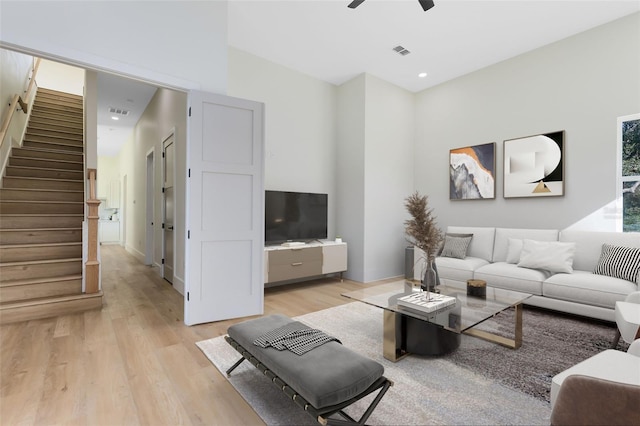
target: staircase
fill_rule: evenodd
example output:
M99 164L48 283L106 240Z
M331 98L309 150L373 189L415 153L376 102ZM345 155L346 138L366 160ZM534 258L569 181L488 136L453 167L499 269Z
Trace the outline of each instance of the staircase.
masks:
M82 225L84 214L83 104L82 97L41 88L37 92L22 148L12 148L0 190L0 323L6 323L54 316L96 308L102 306L102 293L82 294Z

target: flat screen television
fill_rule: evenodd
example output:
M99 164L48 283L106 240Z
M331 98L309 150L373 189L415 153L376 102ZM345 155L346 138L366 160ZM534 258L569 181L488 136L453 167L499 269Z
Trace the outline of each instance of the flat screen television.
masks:
M288 241L308 241L327 238L328 208L328 194L292 192L267 190L265 194L265 244L276 244Z

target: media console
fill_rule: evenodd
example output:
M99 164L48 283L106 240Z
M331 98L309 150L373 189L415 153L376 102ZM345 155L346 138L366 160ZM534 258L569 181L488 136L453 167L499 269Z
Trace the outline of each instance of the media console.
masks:
M285 246L266 246L264 252L264 278L265 284L307 278L340 272L340 279L343 272L347 270L347 246L346 242L322 241L324 242L308 243L303 245Z

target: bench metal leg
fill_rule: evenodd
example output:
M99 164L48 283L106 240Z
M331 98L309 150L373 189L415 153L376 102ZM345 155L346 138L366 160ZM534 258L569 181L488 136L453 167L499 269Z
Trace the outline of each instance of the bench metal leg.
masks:
M229 336L225 336L225 340L235 349L241 354L242 358L227 370L227 376L246 359L252 364L298 405L318 421L321 425L364 425L367 420L373 412L388 389L393 386L393 382L383 376L379 378L367 389L358 395L348 400L336 405L324 408L319 410L312 406L292 388L253 356L244 348ZM359 420L355 420L342 410L355 402L378 390L378 393ZM329 417L337 413L346 420L343 420Z
M319 417L318 422L322 424L331 425L364 425L379 403L380 401L387 391L394 383L388 380L387 380L367 409L360 418L358 421L354 419L341 410L336 413L347 420L339 420L341 419Z
M241 358L227 370L226 371L227 376L230 376L231 372L241 364L245 359L243 356L242 358Z

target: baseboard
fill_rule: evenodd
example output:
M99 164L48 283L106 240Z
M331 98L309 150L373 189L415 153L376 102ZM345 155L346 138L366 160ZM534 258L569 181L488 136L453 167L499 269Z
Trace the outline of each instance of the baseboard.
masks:
M179 292L180 294L184 296L185 294L185 285L184 280L176 276L174 276L173 286L175 290Z
M144 253L142 253L133 247L128 245L125 245L125 250L131 254L138 260L143 264L145 263L146 257Z

